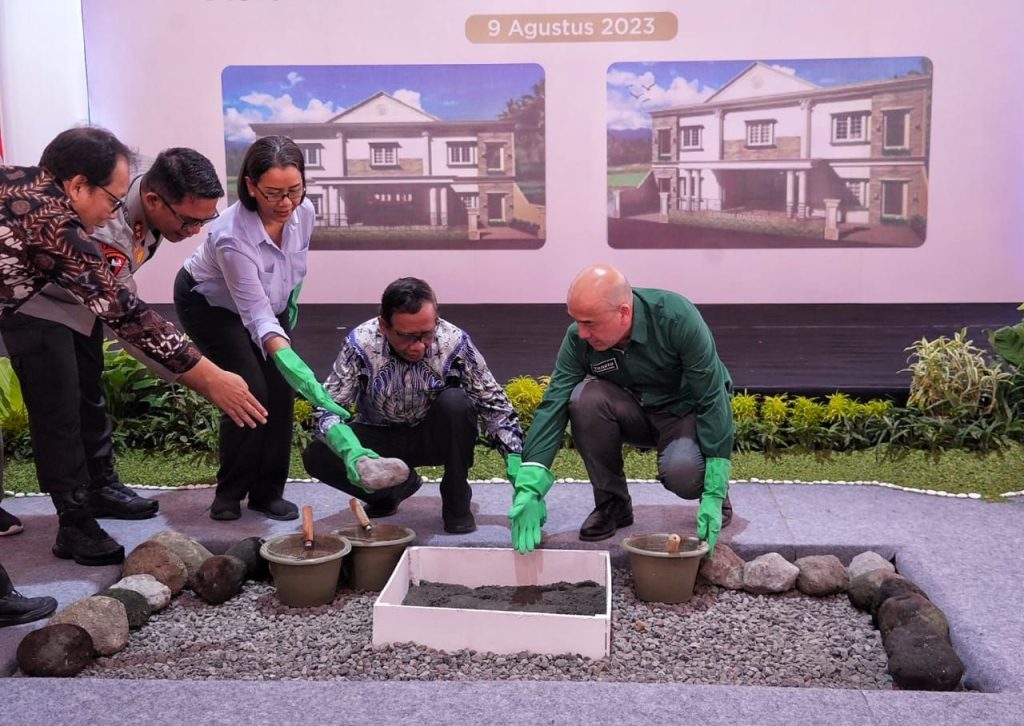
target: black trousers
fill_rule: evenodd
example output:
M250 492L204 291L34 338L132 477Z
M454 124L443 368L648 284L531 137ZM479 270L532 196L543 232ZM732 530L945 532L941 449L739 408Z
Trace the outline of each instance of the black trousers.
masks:
M578 384L570 397L569 409L573 441L583 460L592 484L595 504L599 506L612 499L630 501L624 470L622 448L624 443L658 450L658 477L664 487L681 498L691 500L699 498L703 490L705 461L696 438L696 419L694 415L679 417L667 412L646 410L626 391L612 383L593 377Z
M269 357L265 357L252 340L238 314L209 304L203 295L193 290L194 282L189 274L182 268L175 279L174 300L176 310L183 327L202 353L222 368L240 375L246 382L251 392L268 411L267 423L253 429L238 426L225 414L221 415L219 435L219 464L216 493L218 497L239 501L248 496L250 503L265 504L282 496L288 475L292 440L294 393ZM277 318L285 331L290 332L286 313Z
M113 425L106 411L107 402L102 382L103 360L103 326L97 319L89 335L83 335L64 325L22 314L15 314L0 320L0 332L19 380L28 414L34 459L40 489L47 493L66 492L82 486L99 486L117 481L112 440Z
M414 426L404 425L378 426L356 423L350 425L362 445L371 449L381 456L402 459L411 469L417 466L444 465L444 473L440 486L443 518L457 517L469 512L472 493L468 480L468 473L473 464L475 443L477 438L477 411L462 388L447 388L439 394L422 422ZM394 496L391 490L382 490L369 494L349 482L343 461L318 439L307 447L303 456L304 465L310 475L333 487L371 504L391 504Z

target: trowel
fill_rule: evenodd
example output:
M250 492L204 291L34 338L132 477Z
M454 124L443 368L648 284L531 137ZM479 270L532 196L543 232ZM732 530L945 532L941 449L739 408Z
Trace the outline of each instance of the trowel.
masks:
M674 554L678 552L682 540L678 534L671 534L667 536L665 547L667 553Z
M349 504L360 526L362 526L368 537L372 535L374 527L364 510L362 502L355 498L351 498Z
M314 534L313 513L311 505L305 505L302 509L302 527L304 555L307 558L314 547Z

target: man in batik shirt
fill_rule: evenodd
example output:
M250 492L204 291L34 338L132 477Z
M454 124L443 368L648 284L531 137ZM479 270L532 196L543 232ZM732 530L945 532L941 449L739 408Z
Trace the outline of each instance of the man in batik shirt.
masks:
M439 317L436 296L426 281L411 277L395 280L383 293L379 316L360 324L347 335L324 386L340 406L355 405L356 413L350 425L362 444L382 456L401 459L411 468L408 481L391 489L369 492L351 484L344 465L330 447L330 429L340 421L338 416L322 411L318 412L317 439L303 452L307 472L329 485L364 500L369 517L386 517L395 513L400 502L419 489L421 482L414 466L444 465L444 474L440 484L444 531L460 535L477 529L470 507L472 493L468 478L481 422L496 448L511 462L517 462L523 447L523 434L513 407L466 332Z

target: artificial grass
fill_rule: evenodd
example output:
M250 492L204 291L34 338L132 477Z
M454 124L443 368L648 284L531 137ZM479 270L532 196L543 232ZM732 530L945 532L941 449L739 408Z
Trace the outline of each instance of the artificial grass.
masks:
M962 451L948 451L933 459L922 452L912 452L899 461L879 460L874 451L859 451L827 455L790 451L772 459L756 453L736 453L733 458L732 480L762 479L812 481L880 481L908 487L958 493L978 493L988 498L997 498L1001 493L1024 490L1024 446L1016 444L996 454L979 455ZM216 462L189 455L130 451L118 455L118 470L125 483L156 486L180 486L215 481ZM31 460L7 460L4 489L14 492L38 492L38 486ZM505 479L504 460L495 450L478 446L470 475L473 480ZM630 450L626 456L626 473L630 479L656 479L655 453ZM552 468L559 478L589 479L582 461L575 450L561 450ZM291 477L309 478L302 466L300 454L296 452L291 459ZM425 476L437 479L442 473L441 467L423 467L418 470Z

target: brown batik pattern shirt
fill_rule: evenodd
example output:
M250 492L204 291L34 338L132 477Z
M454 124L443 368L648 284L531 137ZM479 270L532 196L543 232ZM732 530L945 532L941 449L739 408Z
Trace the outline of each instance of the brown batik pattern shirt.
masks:
M117 335L175 373L186 372L200 360L200 353L178 330L117 281L95 244L88 236L64 191L49 173L39 167L0 167L0 315L9 315L51 281L65 289L114 330Z

